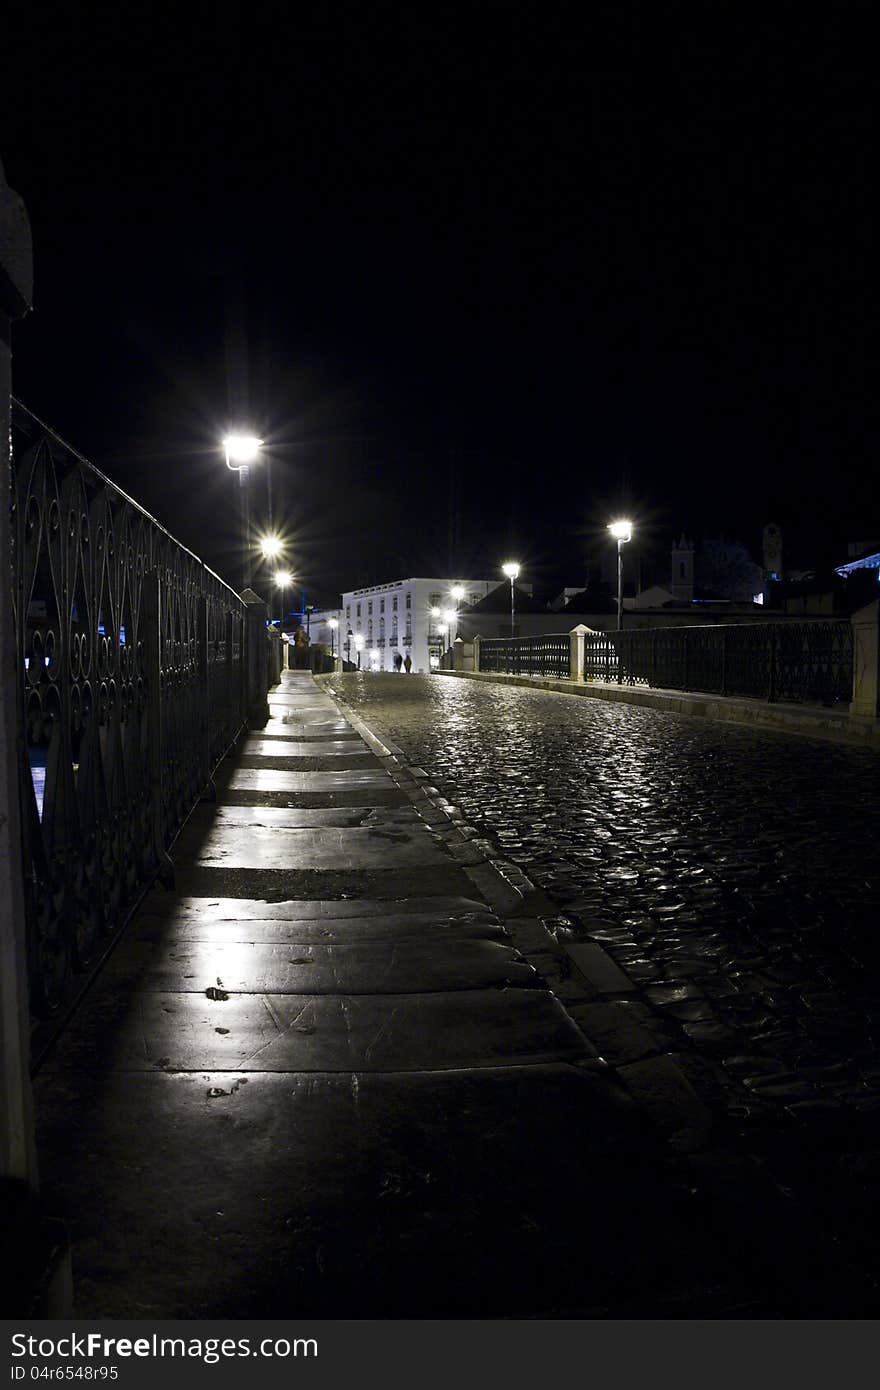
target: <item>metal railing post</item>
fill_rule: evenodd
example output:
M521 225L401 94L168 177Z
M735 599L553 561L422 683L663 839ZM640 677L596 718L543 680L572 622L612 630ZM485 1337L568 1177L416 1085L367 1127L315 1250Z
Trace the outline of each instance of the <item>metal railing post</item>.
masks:
M148 737L151 822L154 858L159 870L160 881L168 888L173 886L174 868L166 846L164 784L164 767L165 745L163 722L161 625L162 621L162 596L159 569L154 569L144 576L142 617L145 664L147 680Z

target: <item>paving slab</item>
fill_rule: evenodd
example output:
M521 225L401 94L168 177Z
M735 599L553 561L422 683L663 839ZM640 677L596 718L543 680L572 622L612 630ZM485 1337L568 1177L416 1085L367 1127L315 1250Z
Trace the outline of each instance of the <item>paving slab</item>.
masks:
M396 823L417 824L421 817L412 805L376 807L367 806L351 807L296 807L228 804L224 803L202 804L193 811L176 845L189 833L203 833L215 826L310 828L323 825L342 826L389 825Z
M257 893L268 900L311 899L336 896L340 899L360 896L395 899L411 893L446 895L451 892L465 894L473 887L464 869L443 865L420 865L396 868L390 856L386 868L370 870L353 868L346 871L324 870L264 869L206 866L182 867L176 871L176 885L184 895L211 898L215 896L250 897Z
M230 944L243 941L255 944L341 944L371 942L500 940L510 941L502 925L490 915L474 915L472 920L462 921L454 918L392 913L386 916L297 920L246 919L202 922L198 917L150 916L140 914L130 929L130 939L170 942L207 941Z
M144 900L142 911L143 915L170 916L179 922L190 920L202 925L229 920L243 923L252 920L296 921L301 922L362 918L388 917L390 913L412 921L421 917L464 921L488 913L486 903L466 895L413 896L404 898L371 899L366 896L350 900L316 899L307 901L233 897L195 897L164 891L153 891Z
M361 738L347 721L336 719L315 719L308 722L297 720L289 715L281 717L270 717L266 724L260 729L257 736L264 740L279 738L286 740L295 739L312 742L318 742L326 740L342 740L356 742Z
M302 870L326 870L378 869L384 873L389 865L389 853L392 849L394 871L416 865L448 866L449 855L444 847L438 844L426 827L417 822L411 826L330 827L298 828L251 825L244 835L240 826L219 823L205 834L191 834L179 840L174 852L175 863L181 865L219 866L260 870L288 864Z
M261 792L328 792L369 788L384 789L388 784L387 773L379 766L367 769L297 771L262 767L241 767L237 765L228 774L217 778L218 784L231 791L246 790Z
M115 955L103 971L102 987L153 992L203 993L220 978L224 989L230 993L365 994L421 993L442 990L518 987L535 988L541 979L510 945L491 940L472 940L447 935L439 941L436 935L416 939L338 943L179 941L142 941Z
M221 787L222 804L229 805L271 807L287 807L300 809L355 808L365 807L378 808L407 805L409 800L404 791L389 781L384 784L378 781L367 785L360 784L342 788L321 789L320 784L308 791L286 789L282 790L271 790L242 787L231 788L227 785Z
M312 996L277 994L232 994L223 1002L192 994L126 992L108 987L95 992L88 1008L74 1018L65 1036L63 1049L54 1049L45 1063L45 1070L77 1070L88 1066L104 1071L195 1070L258 1071L421 1071L587 1059L595 1054L549 991L518 988L403 995Z
M322 757L351 756L359 753L365 756L372 756L370 749L357 738L337 739L330 738L303 740L295 740L291 738L255 736L246 739L241 746L240 753L242 757L313 757L318 755Z

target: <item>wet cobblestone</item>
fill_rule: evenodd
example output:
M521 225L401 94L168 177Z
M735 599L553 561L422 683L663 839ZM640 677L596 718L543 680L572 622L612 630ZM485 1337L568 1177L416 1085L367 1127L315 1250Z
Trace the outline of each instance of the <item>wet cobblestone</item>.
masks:
M814 1198L837 1180L874 1198L880 1166L880 859L877 842L880 783L876 755L866 750L585 699L440 677L346 676L334 682L339 695L380 734L399 746L503 858L519 866L558 904L557 937L577 941L597 940L630 978L663 1034L664 1049L692 1060L690 1081L724 1119L730 1138L756 1154L783 1183L797 1188L798 1172ZM820 1181L804 1153L813 1143L824 1150Z

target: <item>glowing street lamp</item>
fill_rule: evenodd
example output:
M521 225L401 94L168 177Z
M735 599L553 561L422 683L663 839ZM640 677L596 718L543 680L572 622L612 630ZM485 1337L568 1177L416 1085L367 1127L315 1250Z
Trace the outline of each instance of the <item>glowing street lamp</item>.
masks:
M622 546L632 539L632 523L626 519L608 524L608 530L617 541L618 567L617 618L617 631L622 629Z
M502 565L502 572L510 579L511 603L511 638L513 638L515 631L515 581L518 576L521 568L517 562L507 562Z
M359 671L361 667L361 655L365 642L365 638L360 632L354 635L354 641L357 653L357 667Z
M244 588L250 587L251 578L251 536L248 482L249 468L258 458L263 441L256 436L245 434L228 434L222 441L227 468L239 474L239 490L243 537L243 554L242 575Z
M331 631L331 657L333 660L335 670L335 651L336 633L339 627L339 620L331 617L328 621L328 625Z
M281 554L283 550L283 543L279 537L272 535L262 537L260 541L260 549L262 556L266 559L278 558Z
M277 570L273 576L273 582L280 592L281 604L281 610L279 624L279 632L283 626L284 614L284 593L293 583L293 576L288 570Z

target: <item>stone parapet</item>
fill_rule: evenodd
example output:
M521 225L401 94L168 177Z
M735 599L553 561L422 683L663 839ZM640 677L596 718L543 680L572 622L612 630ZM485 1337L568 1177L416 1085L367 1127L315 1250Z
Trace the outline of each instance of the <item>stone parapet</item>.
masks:
M830 709L745 700L708 694L667 691L594 682L577 682L546 677L517 676L482 672L443 672L458 677L548 690L564 694L627 704L732 723L850 744L880 751L880 717L872 718Z

